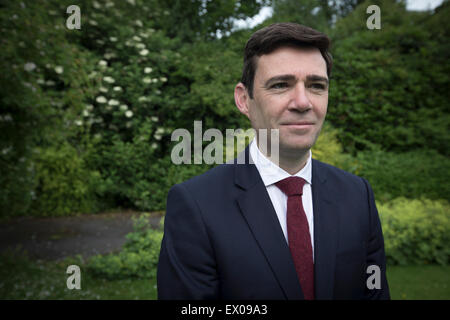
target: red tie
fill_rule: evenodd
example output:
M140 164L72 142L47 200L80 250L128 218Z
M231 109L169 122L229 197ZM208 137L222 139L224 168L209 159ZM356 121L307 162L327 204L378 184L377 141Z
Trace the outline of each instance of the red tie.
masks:
M313 254L308 222L303 207L302 201L303 187L306 181L300 177L292 176L276 183L276 186L288 196L287 205L287 230L289 246L299 280L306 300L314 300L314 269Z

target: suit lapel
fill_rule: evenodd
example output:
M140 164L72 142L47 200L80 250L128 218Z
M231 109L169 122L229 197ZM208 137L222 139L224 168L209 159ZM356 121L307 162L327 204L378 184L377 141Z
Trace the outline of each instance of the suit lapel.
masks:
M285 295L288 300L295 300L304 299L289 249L271 201L263 182L255 165L253 164L236 164L235 179L236 183L242 190L237 199L240 208L255 238L262 250L278 281ZM245 151L248 160L248 147Z
M324 170L321 170L322 163L312 159L312 191L313 205L314 227L314 245L315 263L314 267L315 273L315 295L318 300L333 299L334 276L335 270L335 263L338 235L339 221L337 213L336 215L335 205L331 198L333 191L324 174Z

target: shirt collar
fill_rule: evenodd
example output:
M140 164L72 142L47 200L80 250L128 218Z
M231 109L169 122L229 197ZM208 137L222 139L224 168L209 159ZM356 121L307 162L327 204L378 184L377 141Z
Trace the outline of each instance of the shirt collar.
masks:
M312 184L311 177L311 165L312 153L309 149L309 156L306 165L299 171L296 174L292 175L287 172L268 159L259 149L256 142L256 138L255 136L250 145L250 154L254 164L255 164L266 187L284 179L292 176L296 176L300 177L304 179L310 184Z

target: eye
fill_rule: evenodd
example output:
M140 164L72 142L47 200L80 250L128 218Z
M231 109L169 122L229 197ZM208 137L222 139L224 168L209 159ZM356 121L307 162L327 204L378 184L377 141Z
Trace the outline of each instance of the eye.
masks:
M281 82L273 84L270 88L273 89L283 89L288 87L288 84L285 82Z
M326 86L324 84L320 83L313 83L309 86L313 89L318 90L325 90L326 88Z

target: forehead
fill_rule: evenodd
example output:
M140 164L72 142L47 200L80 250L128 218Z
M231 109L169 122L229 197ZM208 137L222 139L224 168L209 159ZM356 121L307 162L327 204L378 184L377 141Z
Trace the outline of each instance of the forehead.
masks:
M327 69L325 60L322 56L319 49L314 48L281 47L268 54L263 55L256 60L256 64L255 81L264 81L274 76L288 74L292 74L300 78L304 78L308 75L318 75L323 77L327 77Z

